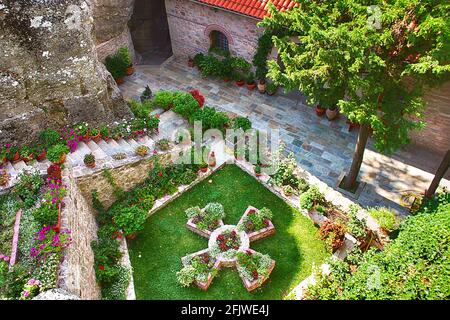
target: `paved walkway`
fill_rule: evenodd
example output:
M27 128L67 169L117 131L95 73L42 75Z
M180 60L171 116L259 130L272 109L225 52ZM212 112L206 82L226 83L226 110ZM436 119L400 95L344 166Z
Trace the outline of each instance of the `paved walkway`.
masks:
M248 117L257 129L280 128L281 137L287 145L287 149L293 151L300 166L334 189L337 185L339 176L350 167L357 135L357 129L349 133L344 116L334 121L329 121L324 117L317 117L312 109L306 105L303 97L299 94L284 95L281 92L275 96L262 95L256 91L250 92L244 87L238 87L232 82L226 83L220 80L202 78L196 68L189 68L185 62L175 59L171 59L161 66L137 66L135 74L127 78L126 83L120 87L125 97L138 99L147 83L153 91L164 90L186 90L199 89L206 99L206 104L228 112ZM363 206L385 206L394 208L403 213L407 211L399 205L402 194L409 191L423 192L427 187L440 160L415 148L405 149L390 157L378 153L370 142L365 154L360 177L366 184L357 201ZM446 179L442 184L450 186L450 182Z

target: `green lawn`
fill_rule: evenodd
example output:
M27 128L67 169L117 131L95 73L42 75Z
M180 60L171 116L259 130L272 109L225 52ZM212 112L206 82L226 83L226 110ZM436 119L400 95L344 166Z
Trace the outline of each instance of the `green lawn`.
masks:
M207 180L201 183L150 217L146 223L144 231L134 240L129 242L130 256L134 271L134 282L137 299L281 299L294 287L311 273L312 264L320 265L327 255L324 245L317 237L317 229L312 222L284 202L249 175L234 165L228 165L210 177L211 183ZM228 224L236 224L249 204L258 208L267 207L271 209L274 215L273 222L277 231L275 235L250 244L253 249L270 255L276 262L276 266L267 282L260 288L251 293L246 291L236 270L224 269L219 272L206 293L195 286L185 288L178 284L175 273L182 268L180 258L186 254L207 248L207 240L189 231L185 225L187 220L184 213L185 209L197 205L202 207L211 202L221 202L227 215L224 222Z

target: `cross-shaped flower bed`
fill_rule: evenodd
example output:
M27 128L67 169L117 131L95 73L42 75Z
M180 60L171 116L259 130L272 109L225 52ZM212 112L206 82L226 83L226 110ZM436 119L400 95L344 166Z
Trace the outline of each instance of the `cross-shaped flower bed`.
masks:
M203 290L207 290L211 284L214 277L221 268L227 267L236 268L246 288L250 292L261 286L268 279L276 263L269 256L250 249L250 242L275 234L275 227L271 221L272 213L268 208L259 209L249 206L239 221L238 225L224 225L221 219L226 216L220 203L210 203L203 209L196 207L187 209L186 213L189 219L187 225L188 229L208 239L208 248L185 256L181 260L184 267L177 273L178 281L184 286L188 286L194 283ZM211 207L216 214L211 215Z

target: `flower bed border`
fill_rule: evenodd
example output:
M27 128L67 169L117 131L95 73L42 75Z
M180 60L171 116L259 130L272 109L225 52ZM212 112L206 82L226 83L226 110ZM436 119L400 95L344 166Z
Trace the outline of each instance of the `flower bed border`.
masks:
M271 220L267 219L269 224L268 226L259 230L248 233L247 231L247 234L251 242L259 240L275 234L276 232L275 226L273 224ZM237 225L238 227L242 224L244 219L247 217L250 210L255 210L253 211L259 212L260 210L252 206L249 206L244 213L239 221Z
M192 218L187 221L186 226L189 230L201 236L209 239L212 233L212 231L207 230L203 230L199 228L198 228L197 224L196 224L193 222L194 218ZM218 219L219 227L224 226L224 223L222 219ZM203 208L202 211L204 210Z
M209 272L208 276L208 280L205 282L203 282L196 280L194 282L199 288L205 291L207 291L213 280L215 276L214 276L212 272ZM181 258L181 260L184 267L186 264L185 262L187 258L191 257L195 257L209 252L209 249L203 249L203 250L192 253ZM221 268L220 263L221 263L220 259L216 259L216 260L212 268L218 270L222 269Z
M250 281L239 274L244 284L244 285L248 292L250 292L262 286L270 277L270 275L275 267L276 263L276 261L272 259L271 260L271 264L268 270L268 272L267 276L262 276L262 280L260 283L258 280ZM248 249L252 254L256 253L256 251L252 249Z

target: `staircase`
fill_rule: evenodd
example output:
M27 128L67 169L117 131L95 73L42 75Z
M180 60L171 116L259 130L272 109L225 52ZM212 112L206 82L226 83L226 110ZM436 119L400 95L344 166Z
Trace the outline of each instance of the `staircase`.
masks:
M149 154L145 157L151 157L152 153L155 148L155 142L163 138L170 138L175 129L180 128L188 128L189 126L186 120L185 120L178 115L171 111L164 112L160 109L152 111L152 114L160 114L160 120L159 133L151 136L146 135L131 139L121 139L117 140L109 139L108 141L102 140L96 142L92 140L87 142L80 141L76 151L68 154L64 165L68 168L72 170L75 177L91 174L96 171L108 168L113 168L128 163L134 162L142 159L142 157L136 155L135 150L137 146L142 145L149 147ZM8 162L2 165L9 175L9 183L5 186L0 186L0 193L8 189L17 183L20 173L24 171L30 171L37 170L44 176L47 172L47 168L52 164L48 159L41 162L34 161L27 164L22 160L14 163ZM96 157L96 167L92 169L85 166L84 161L85 155L91 153ZM114 159L113 155L124 153L127 157L124 159Z

